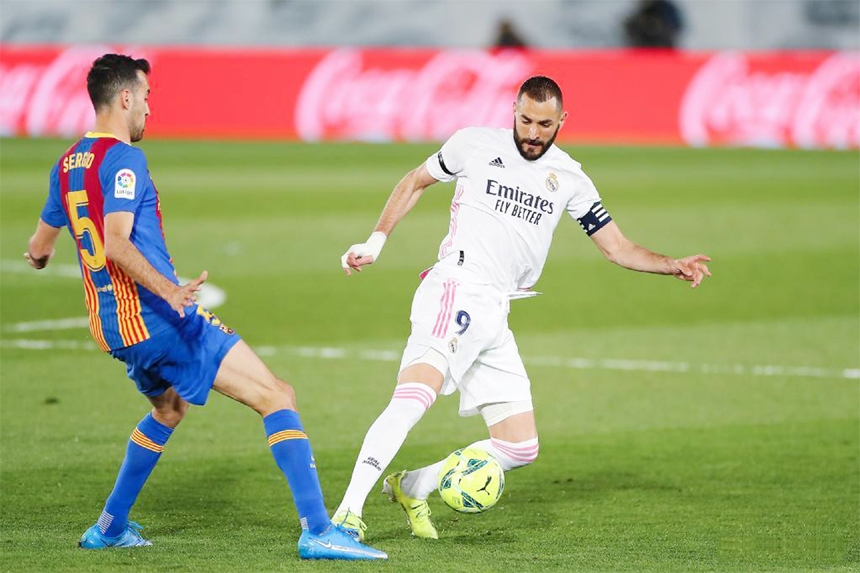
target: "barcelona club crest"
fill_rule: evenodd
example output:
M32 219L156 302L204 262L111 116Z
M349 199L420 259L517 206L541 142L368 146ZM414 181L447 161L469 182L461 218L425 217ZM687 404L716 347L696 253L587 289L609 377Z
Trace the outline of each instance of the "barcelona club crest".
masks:
M550 173L546 180L546 187L550 192L554 192L558 190L559 186L558 178L555 173Z

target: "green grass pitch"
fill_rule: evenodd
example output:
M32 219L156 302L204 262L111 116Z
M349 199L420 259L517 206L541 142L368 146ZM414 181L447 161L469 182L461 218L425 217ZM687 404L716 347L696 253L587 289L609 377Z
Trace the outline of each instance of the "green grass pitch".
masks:
M536 464L509 474L500 505L480 516L457 515L435 497L430 502L442 538L437 543L411 539L402 512L375 491L365 508L370 543L391 555L386 564L304 563L297 559L298 522L287 488L268 451L261 423L253 412L219 395L188 413L131 513L156 545L146 550L87 552L75 548L78 537L97 518L112 484L131 429L148 408L118 363L92 349L87 329L56 321L84 316L82 286L67 272L75 262L71 240L64 233L51 269L40 274L24 268L22 256L44 200L49 168L68 143L62 140L1 140L0 149L0 571L650 571L859 571L860 565L860 157L857 152L570 147L595 182L609 211L630 238L660 252L679 256L703 252L713 257L713 278L694 291L675 279L629 272L606 262L573 221L562 220L539 289L544 296L514 303L510 320L532 380L542 448ZM337 145L143 141L161 197L168 245L182 277L209 270L210 282L228 295L217 314L260 351L273 370L296 386L303 421L311 438L329 511L339 503L366 429L390 398L418 272L431 264L447 226L451 185L435 185L394 233L377 266L347 279L338 264L346 247L367 237L395 181L436 149L426 145ZM411 434L390 470L428 464L486 434L480 418L458 418L455 398L441 398Z

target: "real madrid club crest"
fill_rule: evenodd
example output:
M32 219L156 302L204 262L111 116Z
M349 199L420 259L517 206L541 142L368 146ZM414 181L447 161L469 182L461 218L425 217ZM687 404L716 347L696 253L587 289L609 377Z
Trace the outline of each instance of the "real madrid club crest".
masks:
M549 191L553 192L557 191L559 187L559 183L556 174L551 172L548 176L546 180L546 186Z
M454 336L448 343L448 348L451 353L456 353L458 346L458 339Z

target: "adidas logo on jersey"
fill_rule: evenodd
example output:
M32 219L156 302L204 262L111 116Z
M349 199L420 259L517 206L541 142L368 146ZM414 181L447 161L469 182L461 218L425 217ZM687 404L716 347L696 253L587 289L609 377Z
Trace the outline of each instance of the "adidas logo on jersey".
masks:
M500 157L495 158L495 159L488 163L488 165L502 168L506 168L502 161Z

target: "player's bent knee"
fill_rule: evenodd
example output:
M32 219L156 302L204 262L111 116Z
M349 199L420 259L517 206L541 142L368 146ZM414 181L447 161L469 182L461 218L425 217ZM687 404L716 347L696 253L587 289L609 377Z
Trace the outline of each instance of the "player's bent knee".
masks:
M275 378L275 383L277 388L277 392L281 397L282 399L286 400L288 405L291 409L295 409L296 401L296 396L295 389L290 384L283 380Z
M182 399L159 407L154 407L152 413L154 418L160 423L171 428L176 428L184 418L190 404Z
M262 395L257 405L252 405L263 417L277 411L286 409L291 410L296 410L296 396L294 388L288 383L280 379L273 377L269 383L265 384L262 390Z
M162 394L156 397L150 397L149 399L153 407L151 413L154 419L160 423L171 428L175 428L183 419L189 407L189 403L185 400L176 392L174 388L170 387Z

